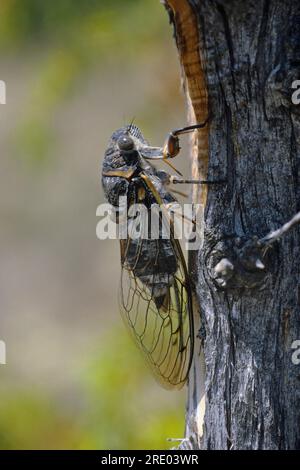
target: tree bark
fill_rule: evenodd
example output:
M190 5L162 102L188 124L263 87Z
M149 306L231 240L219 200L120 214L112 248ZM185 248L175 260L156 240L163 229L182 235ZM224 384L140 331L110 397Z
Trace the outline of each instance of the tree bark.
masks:
M193 449L300 449L300 366L292 362L292 344L300 338L300 292L299 283L300 237L299 224L269 247L261 242L267 233L280 227L300 210L300 106L292 103L292 82L300 78L300 2L293 0L166 0L165 4L174 27L188 107L188 123L202 122L210 115L210 124L193 138L191 153L193 178L227 181L223 184L206 187L197 186L193 192L193 201L202 204L202 244L198 252L191 252L189 270L195 286L196 299L195 320L198 326L200 310L201 326L190 376L187 412L187 441L181 446ZM205 373L205 391L202 385Z

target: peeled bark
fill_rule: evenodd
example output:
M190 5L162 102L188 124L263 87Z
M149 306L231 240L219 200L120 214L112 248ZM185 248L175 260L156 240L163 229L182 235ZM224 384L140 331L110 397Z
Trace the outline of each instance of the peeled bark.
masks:
M226 180L224 184L193 189L193 201L202 204L202 245L199 252L190 252L190 273L195 286L196 299L195 320L198 325L200 311L201 327L190 377L187 413L187 441L182 445L194 449L300 449L300 366L292 362L293 342L300 339L300 291L299 287L300 235L299 224L269 247L261 242L267 233L280 227L300 210L300 106L292 103L292 82L300 78L300 2L293 0L169 0L165 3L174 27L188 107L188 123L202 122L210 115L210 124L195 136L191 151L193 179ZM201 342L204 353L199 355ZM203 405L205 399L205 415L203 419Z

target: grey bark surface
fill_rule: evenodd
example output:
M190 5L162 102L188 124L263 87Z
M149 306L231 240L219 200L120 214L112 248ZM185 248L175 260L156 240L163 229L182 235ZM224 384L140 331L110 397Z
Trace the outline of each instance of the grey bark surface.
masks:
M227 180L227 184L209 187L204 216L204 240L201 249L193 255L193 265L197 267L195 282L200 307L202 324L205 329L204 350L206 369L206 405L203 436L200 443L202 449L300 449L300 366L292 363L292 343L300 338L300 235L299 224L267 250L263 250L253 237L261 238L293 217L300 209L300 107L291 103L292 82L300 77L300 2L293 0L192 0L188 0L197 16L209 98L209 109L212 117L210 125L208 180ZM222 270L223 277L219 278L215 268L224 258L233 266Z

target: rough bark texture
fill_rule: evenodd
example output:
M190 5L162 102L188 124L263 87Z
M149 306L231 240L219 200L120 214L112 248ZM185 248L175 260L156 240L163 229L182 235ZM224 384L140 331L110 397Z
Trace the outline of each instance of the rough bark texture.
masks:
M293 80L300 79L300 2L293 0L190 0L174 1L170 0L166 2L173 24L182 66L190 119L200 119L192 89L200 83L202 96L208 96L208 110L212 117L207 138L207 160L203 167L203 144L198 153L191 154L199 172L207 171L206 177L211 180L227 179L227 184L210 186L205 199L194 192L194 202L203 202L203 244L199 252L193 254L191 269L195 278L196 290L200 307L206 371L204 432L202 438L196 410L201 396L194 380L190 381L187 427L190 447L208 449L300 449L300 366L292 363L292 343L300 338L300 231L298 226L289 232L269 250L263 250L253 237L261 237L280 226L300 210L300 105L293 105L291 101ZM198 62L191 73L187 66L188 60L184 56L193 43L198 50ZM198 31L183 27L191 14ZM202 367L196 355L194 369Z

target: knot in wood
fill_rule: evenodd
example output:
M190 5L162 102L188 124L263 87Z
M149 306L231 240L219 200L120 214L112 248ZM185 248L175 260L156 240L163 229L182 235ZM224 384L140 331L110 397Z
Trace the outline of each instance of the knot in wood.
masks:
M225 290L261 289L265 288L267 280L270 276L269 265L266 249L255 236L250 238L234 236L228 236L218 240L208 251L206 259L206 265L210 276L217 288Z

